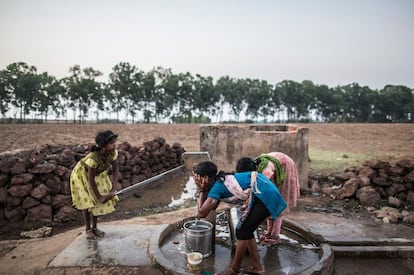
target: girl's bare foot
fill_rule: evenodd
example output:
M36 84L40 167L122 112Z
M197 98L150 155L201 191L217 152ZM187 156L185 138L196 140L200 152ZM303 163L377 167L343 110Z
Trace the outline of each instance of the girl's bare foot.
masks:
M96 236L92 229L88 229L87 231L86 229L86 238L89 240L95 240L96 238Z
M263 274L265 272L264 268L260 266L260 267L249 266L247 267L242 267L241 270L243 273L254 274Z
M279 236L272 236L264 238L261 242L262 245L275 245L280 243L280 239Z
M260 241L262 242L266 239L270 238L271 236L271 234L269 233L265 233L264 235L260 237Z
M93 233L98 237L103 237L105 236L105 232L102 231L96 228L95 228L91 230L93 231Z

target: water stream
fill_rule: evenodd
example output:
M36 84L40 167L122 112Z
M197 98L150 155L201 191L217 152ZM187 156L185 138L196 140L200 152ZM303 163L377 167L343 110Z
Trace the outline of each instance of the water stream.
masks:
M117 211L111 217L118 216L120 218L125 218L139 216L146 213L157 213L170 211L194 202L197 189L193 179L185 168L161 179L155 181L143 188L137 188L121 195L119 195L120 201L117 206Z

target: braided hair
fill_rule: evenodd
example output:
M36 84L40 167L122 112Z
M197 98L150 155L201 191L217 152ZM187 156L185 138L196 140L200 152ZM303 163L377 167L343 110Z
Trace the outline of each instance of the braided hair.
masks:
M105 130L107 131L102 131L98 133L95 139L96 144L92 147L91 151L101 151L105 146L106 145L110 143L115 139L119 136L118 135L113 133L111 130Z
M262 154L255 159L255 162L257 166L257 171L261 173L265 170L270 160L273 163L275 167L275 171L271 180L275 183L278 188L281 186L285 178L285 172L279 160L276 158L272 156L266 154Z

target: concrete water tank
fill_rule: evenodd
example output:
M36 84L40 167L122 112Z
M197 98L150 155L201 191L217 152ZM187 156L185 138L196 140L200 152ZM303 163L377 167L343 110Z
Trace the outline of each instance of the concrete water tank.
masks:
M219 170L223 170L229 172L234 171L238 160L242 157L249 157L254 158L261 154L276 151L284 153L290 156L295 162L298 169L300 180L300 185L302 190L308 189L309 158L308 155L308 129L294 125L282 124L240 124L235 125L225 124L211 124L207 125L200 125L200 151L208 151L212 159L218 166Z

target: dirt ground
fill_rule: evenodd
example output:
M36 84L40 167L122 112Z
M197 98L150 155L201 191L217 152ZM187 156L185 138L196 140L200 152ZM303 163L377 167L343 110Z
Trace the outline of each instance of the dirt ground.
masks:
M119 142L127 141L133 145L139 145L158 136L164 137L169 145L178 142L189 151L197 151L199 147L199 124L137 124L131 125L115 124L0 124L0 131L2 138L0 145L0 152L23 149L32 149L47 144L53 145L60 144L81 144L92 143L97 132L101 130L110 129L119 134ZM295 124L309 129L309 149L329 150L371 154L375 156L395 156L410 155L414 150L414 124Z
M39 148L44 145L71 144L83 144L92 143L97 132L101 130L110 129L119 134L118 142L126 141L134 145L138 145L159 136L165 138L168 144L179 143L188 151L199 151L199 124L138 124L134 125L112 124L43 124L39 125L31 124L0 124L0 131L2 139L0 146L0 153L11 151ZM321 170L335 172L338 166L330 167L330 159L323 166L317 166L313 159L327 159L326 153L342 157L346 156L360 163L368 158L374 158L393 159L414 156L414 124L296 124L309 129L309 149L311 164L311 174L316 174ZM28 274L49 274L45 268L48 262L70 243L76 235L83 231L81 227L77 229L67 228L71 229L42 240L16 240L0 241L0 259L6 256L8 252L18 248L21 252L22 261ZM359 219L364 215L369 215L366 211L354 206L351 201L334 202L328 197L305 197L299 202L298 211L312 211L323 208L327 210L334 208L341 212L345 218L354 219ZM66 270L56 274L90 274L162 274L150 267L118 269L110 269L83 268ZM176 217L174 214L164 213L165 214L137 218L135 222L146 224L173 222ZM4 270L0 268L0 274L8 274Z

